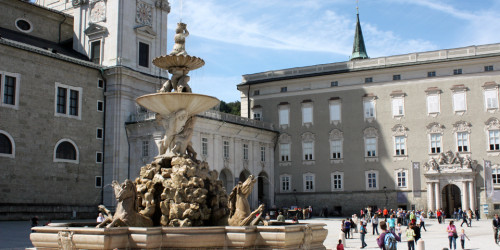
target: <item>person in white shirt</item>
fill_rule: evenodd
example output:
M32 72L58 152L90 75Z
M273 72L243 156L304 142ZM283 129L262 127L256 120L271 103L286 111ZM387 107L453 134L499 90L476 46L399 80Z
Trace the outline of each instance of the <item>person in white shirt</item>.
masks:
M419 218L420 220L420 229L422 229L422 226L424 230L427 231L425 227L424 218L423 213L421 213Z

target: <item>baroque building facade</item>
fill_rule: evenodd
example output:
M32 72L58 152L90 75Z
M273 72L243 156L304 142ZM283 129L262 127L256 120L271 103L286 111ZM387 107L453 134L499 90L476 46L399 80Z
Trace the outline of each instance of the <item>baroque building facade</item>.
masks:
M285 69L245 75L237 88L241 93L241 116L273 123L280 127L275 156L276 205L281 207L300 206L326 207L335 214L358 212L363 206L433 210L441 208L450 213L456 208L472 209L481 208L481 214L500 212L499 180L500 157L499 118L500 44L483 45L374 58L354 58L354 50L359 57L359 41L355 41L352 61Z

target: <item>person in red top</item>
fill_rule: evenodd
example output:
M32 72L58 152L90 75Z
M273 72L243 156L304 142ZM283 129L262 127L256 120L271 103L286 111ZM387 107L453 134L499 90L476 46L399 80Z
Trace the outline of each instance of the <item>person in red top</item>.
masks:
M343 240L339 239L339 242L337 246L337 250L344 250L344 245L343 247L342 241Z
M439 224L441 224L441 218L442 214L440 210L437 210L436 214L438 221Z
M384 208L383 213L385 220L386 222L388 217L388 212L387 208Z

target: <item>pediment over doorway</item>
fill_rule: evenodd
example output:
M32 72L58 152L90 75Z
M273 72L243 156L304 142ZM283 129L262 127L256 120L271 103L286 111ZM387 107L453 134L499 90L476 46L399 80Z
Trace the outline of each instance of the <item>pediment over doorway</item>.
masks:
M426 175L430 174L449 173L475 173L477 164L478 164L476 160L472 160L470 156L468 155L461 156L459 152L454 153L450 150L445 153L441 153L436 157L431 156L427 162L424 165L426 171Z

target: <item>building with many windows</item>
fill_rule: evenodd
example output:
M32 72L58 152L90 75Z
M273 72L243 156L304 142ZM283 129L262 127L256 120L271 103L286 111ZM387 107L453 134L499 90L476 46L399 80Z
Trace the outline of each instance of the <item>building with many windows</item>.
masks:
M280 127L275 157L276 205L280 207L300 206L326 207L334 213L353 213L366 206L382 208L431 209L444 208L448 213L459 207L472 210L479 208L500 211L500 182L498 176L500 165L500 122L499 99L500 67L500 44L493 44L374 58L367 57L358 18L353 54L351 61L278 70L244 75L238 89L241 93L241 116L273 123Z

